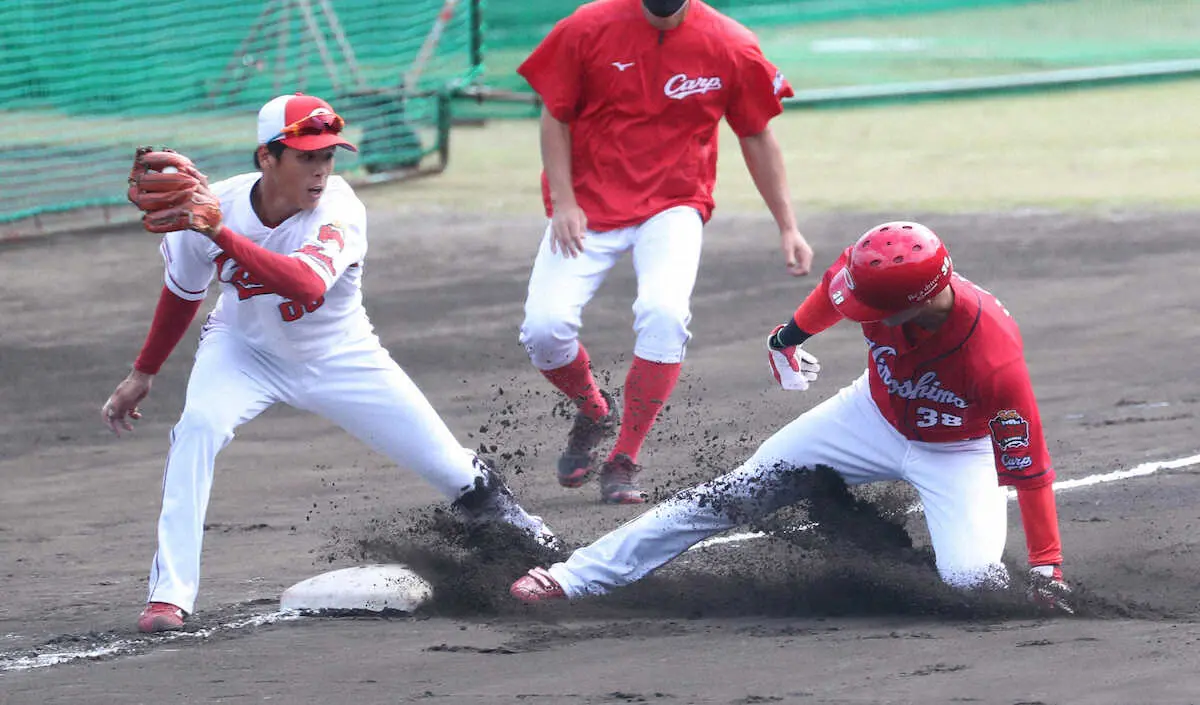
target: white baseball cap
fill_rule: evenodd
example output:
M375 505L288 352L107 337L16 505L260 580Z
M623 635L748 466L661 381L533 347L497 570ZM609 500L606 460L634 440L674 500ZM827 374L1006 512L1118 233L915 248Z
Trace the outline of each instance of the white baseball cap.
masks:
M297 93L274 98L261 108L258 115L257 130L258 144L266 144L278 141L289 147L303 151L313 151L332 146L340 146L356 152L358 148L340 135L345 123L344 119L337 115L325 100L312 96Z

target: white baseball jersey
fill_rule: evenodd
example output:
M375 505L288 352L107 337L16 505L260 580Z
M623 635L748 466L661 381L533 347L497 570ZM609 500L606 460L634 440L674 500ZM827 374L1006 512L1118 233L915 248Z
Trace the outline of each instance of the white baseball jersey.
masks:
M262 223L252 207L250 193L261 174L253 171L218 182L210 188L220 200L226 226L268 250L300 258L324 280L329 291L315 302L297 302L284 298L250 276L207 237L189 230L170 233L163 238L161 249L166 266L165 284L175 295L188 300L203 300L214 275L221 281L221 295L206 325L227 328L254 347L286 359L300 360L317 358L373 336L373 330L362 304L361 284L363 260L367 251L365 207L342 177L330 176L318 206L311 210L302 210L272 229Z

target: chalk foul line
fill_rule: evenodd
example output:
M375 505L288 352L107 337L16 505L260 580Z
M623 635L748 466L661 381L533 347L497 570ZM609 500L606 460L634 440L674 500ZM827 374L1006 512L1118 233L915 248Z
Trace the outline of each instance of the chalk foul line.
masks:
M82 659L99 659L111 656L135 653L160 644L177 641L206 639L218 633L256 627L301 618L300 614L294 611L277 611L269 613L238 619L210 627L189 631L166 632L157 634L117 639L101 646L85 647L55 651L43 651L38 647L0 654L0 673L12 671L23 671L59 665Z

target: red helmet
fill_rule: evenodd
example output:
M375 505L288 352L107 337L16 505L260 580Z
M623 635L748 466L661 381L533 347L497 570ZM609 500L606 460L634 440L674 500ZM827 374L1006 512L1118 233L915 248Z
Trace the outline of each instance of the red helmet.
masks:
M879 321L923 303L946 287L954 270L948 251L935 233L925 226L914 222L895 221L878 225L862 235L850 250L846 266L831 279L828 293L833 304L844 317L860 322Z

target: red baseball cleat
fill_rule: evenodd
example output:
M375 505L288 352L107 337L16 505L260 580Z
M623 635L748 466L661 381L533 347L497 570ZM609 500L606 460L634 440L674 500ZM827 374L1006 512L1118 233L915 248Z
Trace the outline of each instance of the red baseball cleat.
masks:
M152 633L182 630L186 613L180 608L170 603L156 602L150 602L142 612L137 623L138 630L143 633Z
M597 459L595 449L599 443L615 434L620 422L620 408L608 393L600 391L609 406L609 413L599 420L592 420L581 412L577 412L568 436L567 447L558 460L557 477L560 485L567 488L578 488L586 484L594 474Z
M625 453L619 453L610 460L601 465L600 478L601 502L609 504L641 504L646 502L648 498L647 493L641 489L637 482L637 477L641 470Z
M566 592L545 568L535 567L513 583L510 589L510 594L518 600L528 604L543 602L567 600Z

